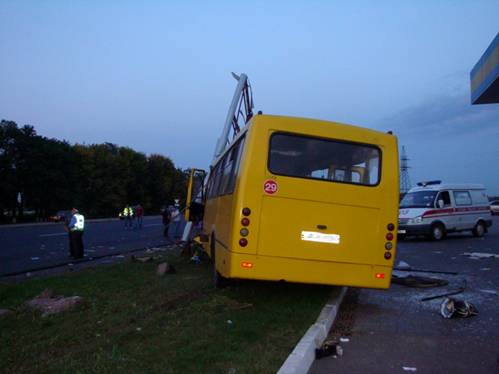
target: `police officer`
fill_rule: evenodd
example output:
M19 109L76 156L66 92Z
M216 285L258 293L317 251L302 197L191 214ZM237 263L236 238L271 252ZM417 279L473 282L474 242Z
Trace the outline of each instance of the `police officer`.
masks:
M130 229L132 228L133 210L129 204L126 204L122 214L124 216L125 224L125 229Z
M82 240L84 229L84 216L80 214L76 208L71 209L72 214L70 222L68 226L69 231L71 256L76 259L80 259L83 258L84 252L83 240Z

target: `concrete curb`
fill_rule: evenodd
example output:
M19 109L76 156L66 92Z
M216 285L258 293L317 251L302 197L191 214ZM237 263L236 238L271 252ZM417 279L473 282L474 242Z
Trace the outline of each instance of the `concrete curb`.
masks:
M315 359L315 349L320 347L326 339L333 324L342 301L347 290L347 287L336 287L332 293L330 298L322 310L317 320L307 331L298 343L292 352L278 371L277 374L304 374L308 372Z

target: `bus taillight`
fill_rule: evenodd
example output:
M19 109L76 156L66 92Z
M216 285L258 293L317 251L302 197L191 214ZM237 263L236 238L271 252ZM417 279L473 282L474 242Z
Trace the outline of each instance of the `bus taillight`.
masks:
M250 231L246 228L242 228L240 231L240 235L244 237L248 236L249 232Z
M253 263L251 262L243 261L245 262L241 262L241 266L244 268L245 268L249 269L253 267Z
M247 246L248 242L248 240L244 238L242 238L239 240L239 244L242 248L243 247Z
M391 242L386 242L385 245L385 249L387 250L391 250L393 246Z
M246 207L244 209L243 207L242 213L244 216L248 216L252 213L251 212L250 208Z
M383 273L376 273L375 276L376 279L383 279L385 278L385 274Z
M389 241L393 240L393 236L394 237L392 233L387 233L386 235L386 239Z
M245 217L241 219L241 223L243 226L247 226L251 223L250 222L249 218Z
M385 252L384 257L387 261L388 260L391 259L392 255L390 252Z
M395 228L394 224L393 223L389 223L387 226L387 228L389 231L393 231Z

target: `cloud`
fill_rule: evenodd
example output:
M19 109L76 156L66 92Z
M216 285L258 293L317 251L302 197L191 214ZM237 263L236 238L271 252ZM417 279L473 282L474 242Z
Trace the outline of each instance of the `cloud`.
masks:
M433 134L431 135L446 135L450 136L476 132L482 130L490 130L499 129L499 104L495 104L472 106L469 97L466 93L461 93L454 95L442 95L405 109L387 118L382 121L384 128L392 128L398 133L412 136Z
M410 160L410 174L412 182L424 180L440 179L446 182L458 182L481 183L487 187L490 194L499 194L499 174L496 169L499 164L499 104L472 106L465 90L456 93L437 96L413 106L400 111L378 122L376 128L392 128L399 139L399 144L405 146Z

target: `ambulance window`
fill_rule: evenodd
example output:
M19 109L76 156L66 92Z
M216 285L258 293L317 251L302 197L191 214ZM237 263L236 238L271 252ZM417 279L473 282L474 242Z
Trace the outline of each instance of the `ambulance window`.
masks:
M468 191L454 191L453 194L456 205L471 205L471 197Z
M444 205L443 207L446 207L451 206L450 195L448 191L441 191L436 201L437 205L438 203L438 201L441 200L443 201ZM438 205L437 206L438 208Z

